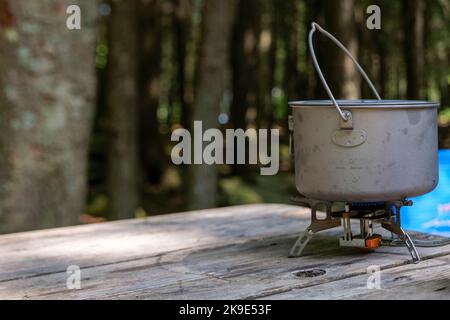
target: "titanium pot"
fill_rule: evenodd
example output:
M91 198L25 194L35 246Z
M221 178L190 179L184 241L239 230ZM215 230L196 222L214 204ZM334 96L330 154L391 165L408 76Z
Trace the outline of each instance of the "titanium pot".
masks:
M295 161L295 177L297 190L305 197L320 200L358 202L391 201L418 196L432 191L438 183L438 168L437 103L422 101L410 101L382 100L370 80L357 62L339 41L314 22L309 37L309 44L314 64L321 80L331 100L289 102L292 109L292 116L290 123L293 128L293 145ZM312 37L316 29L326 35L342 49L356 65L376 96L379 100L335 100L323 76L315 56Z

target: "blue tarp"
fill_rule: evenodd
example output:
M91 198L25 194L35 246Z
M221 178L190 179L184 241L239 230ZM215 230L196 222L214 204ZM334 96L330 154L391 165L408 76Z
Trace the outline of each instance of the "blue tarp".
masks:
M425 195L411 199L414 203L412 207L403 207L401 211L402 226L404 229L411 230L450 237L450 150L439 150L439 183L435 190Z

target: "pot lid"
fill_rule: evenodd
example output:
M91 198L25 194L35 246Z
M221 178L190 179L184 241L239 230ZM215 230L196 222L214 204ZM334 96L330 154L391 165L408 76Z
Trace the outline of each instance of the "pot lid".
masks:
M439 107L439 103L427 101L409 100L337 100L337 102L340 107L363 108L412 108L416 107L421 108L435 108ZM307 100L303 101L292 101L288 103L292 107L334 107L334 106L331 100Z

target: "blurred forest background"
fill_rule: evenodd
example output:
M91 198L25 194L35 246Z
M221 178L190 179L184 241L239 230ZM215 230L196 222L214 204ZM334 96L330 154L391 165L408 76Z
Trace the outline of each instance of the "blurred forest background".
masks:
M318 81L307 49L307 35L312 21L316 21L343 42L361 63L384 99L425 99L441 102L439 118L441 148L450 147L450 62L450 0L288 0L113 0L109 1L77 0L0 0L0 184L0 233L145 216L186 210L255 202L286 202L295 190L289 153L287 129L288 101L327 98L324 90ZM202 166L174 166L170 160L171 132L178 127L191 128L193 120L203 120L204 128L279 128L281 133L281 172L275 176L260 176L257 166L238 165ZM318 36L316 40L319 60L336 96L342 98L372 98L371 93L361 80L354 66L325 38ZM66 8L73 3L81 7L82 30L66 29ZM368 30L366 8L373 4L380 6L382 18L381 30ZM218 114L229 115L228 123L219 125Z

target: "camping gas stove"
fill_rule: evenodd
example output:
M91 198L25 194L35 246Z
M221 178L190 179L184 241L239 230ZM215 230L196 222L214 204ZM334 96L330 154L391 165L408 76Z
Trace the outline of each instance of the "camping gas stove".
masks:
M420 257L415 246L410 237L402 228L400 222L400 211L403 206L412 206L412 201L408 200L404 200L384 202L350 202L344 203L344 210L333 212L332 207L336 202L320 200L316 200L299 197L293 197L292 201L297 204L302 205L306 205L311 208L311 224L300 236L292 248L289 257L296 257L301 256L304 249L315 233L343 225L343 235L339 240L340 246L347 247L355 247L369 249L376 249L382 245L382 236L373 232L373 223L379 223L385 229L398 236L398 238L404 242L411 255L413 262L418 264ZM351 220L359 220L360 224L360 233L355 236L352 230ZM325 219L319 219L316 212L321 208L325 208Z

